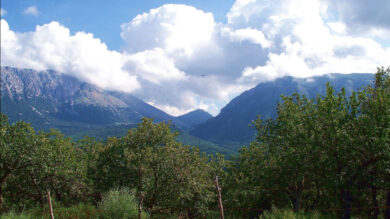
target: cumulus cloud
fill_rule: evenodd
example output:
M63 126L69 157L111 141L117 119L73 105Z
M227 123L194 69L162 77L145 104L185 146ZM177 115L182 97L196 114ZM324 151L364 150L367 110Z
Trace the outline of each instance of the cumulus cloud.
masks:
M71 35L68 29L56 22L38 26L35 31L26 33L16 33L10 30L6 21L2 20L2 30L1 47L2 64L39 69L51 68L74 76L104 88L130 92L149 103L175 116L197 108L202 108L214 114L218 113L221 107L238 94L262 82L289 75L299 77L310 77L321 74L330 73L375 72L375 67L389 65L390 55L390 48L382 45L369 35L352 33L351 26L357 23L368 26L378 34L386 35L388 28L387 21L379 21L389 15L381 12L376 14L379 18L363 21L359 18L346 18L347 14L357 13L364 4L353 5L354 12L348 12L342 4L356 4L346 0L237 0L227 14L228 23L219 23L214 20L213 14L185 5L167 4L139 15L121 25L121 37L125 43L121 52L108 50L105 44L89 33L81 32Z
M133 72L142 78L142 87L134 93L148 102L173 114L183 113L198 108L207 106L215 114L220 106L216 107L211 103L212 101L223 100L224 105L231 97L248 88L234 83L239 77L243 68L247 66L254 66L259 63L259 57L263 53L265 58L264 48L270 47L271 42L267 40L261 31L249 28L238 29L227 27L223 24L215 22L213 15L190 6L168 4L137 16L129 22L122 25L122 31L121 35L125 43L124 49L131 57L125 66L126 70ZM248 54L258 54L255 56L248 56Z
M241 82L269 80L279 77L289 75L300 77L308 77L314 75L336 72L341 73L364 72L374 72L376 66L387 65L390 57L389 48L385 48L372 39L361 37L344 35L345 29L342 22L331 23L327 23L327 14L328 6L321 1L309 0L284 0L282 6L275 4L263 4L265 1L243 1L239 6L243 8L242 13L245 13L246 7L255 10L257 6L259 11L265 11L265 18L258 14L252 16L251 18L259 21L257 25L259 29L266 33L275 46L270 51L265 65L259 65L255 67L249 67L245 68L239 81ZM244 22L249 23L254 21L248 18L248 14L241 15L238 6L231 9L234 11L229 18L232 25L237 25L233 22Z
M17 33L11 31L8 24L5 20L1 20L1 49L2 65L14 66L24 68L31 68L39 70L52 69L72 75L84 81L95 84L103 88L108 89L122 90L129 92L140 87L136 75L132 75L121 69L125 60L122 54L115 51L109 51L106 45L98 39L94 38L92 34L81 32L71 35L69 29L55 22L36 27L35 32Z
M227 37L234 41L242 42L243 41L248 41L255 44L262 45L260 46L264 48L268 48L271 46L272 42L266 39L265 36L262 31L248 27L247 28L232 30L231 28L227 27L222 29L222 33L227 35Z
M176 55L191 56L201 47L205 47L211 43L215 24L213 16L211 13L206 13L193 7L182 5L167 4L155 9L150 10L148 13L144 13L137 16L130 22L122 25L122 33L121 35L131 52L137 52L154 48L158 46L168 53L175 53Z
M143 51L138 53L126 56L126 61L124 67L128 72L132 72L145 80L150 82L156 85L160 85L165 82L170 81L176 81L184 79L185 73L176 68L173 59L166 56L163 50L159 48L154 48L156 49Z
M36 6L30 6L24 10L23 13L23 14L28 15L35 16L35 17L39 16L39 12Z

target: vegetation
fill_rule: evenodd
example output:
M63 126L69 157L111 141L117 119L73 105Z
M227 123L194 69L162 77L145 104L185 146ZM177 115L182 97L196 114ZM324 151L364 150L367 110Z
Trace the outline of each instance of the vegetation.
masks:
M84 136L88 136L93 137L97 140L107 140L108 137L122 137L126 135L129 129L137 127L137 124L128 124L126 125L122 124L120 125L115 125L97 128L84 128L84 131L80 132L76 132L76 133L69 136L74 140L80 140L84 138ZM171 127L171 129L180 131L177 137L177 141L183 144L187 145L196 146L201 152L205 152L209 154L214 154L219 153L224 155L228 157L237 153L236 151L232 150L226 148L208 141L192 136L188 132Z
M132 218L136 218L138 213L137 204L135 200L134 195L130 192L128 188L123 188L121 189L114 189L109 191L102 199L99 205L100 211L101 209L100 218L105 219L117 218L119 219Z
M201 154L197 148L184 145L177 140L178 133L171 130L170 125L163 122L155 123L150 119L144 118L138 126L129 130L124 137L110 137L104 142L87 137L75 142L55 130L38 133L26 122L9 123L6 116L2 114L0 118L0 200L1 218L48 218L46 191L51 191L56 218L82 217L105 218L170 218L181 217L196 218L201 217L218 218L218 206L213 178L219 176L225 213L230 218L290 218L367 217L374 218L390 216L390 69L379 68L373 84L349 95L343 89L337 94L329 83L326 94L312 99L300 95L284 96L278 106L277 117L264 120L259 117L254 123L257 133L256 140L240 150L238 155L226 161L220 154L212 155Z
M229 190L225 196L229 198L230 206L246 208L263 208L269 210L272 204L278 208L287 208L291 206L293 210L330 210L338 213L344 218L348 218L352 215L363 215L375 218L390 205L389 177L390 161L390 70L381 68L377 73L374 85L354 93L348 98L344 90L335 95L333 88L328 83L326 95L311 99L295 94L290 97L283 97L283 102L278 105L278 116L274 119L263 120L259 118L254 122L258 133L256 141L252 142L250 146L242 148L239 155L231 169L231 177L228 182L233 189ZM390 217L388 209L385 214Z

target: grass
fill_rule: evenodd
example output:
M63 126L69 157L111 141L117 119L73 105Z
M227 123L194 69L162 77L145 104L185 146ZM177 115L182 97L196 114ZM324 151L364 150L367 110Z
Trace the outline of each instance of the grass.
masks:
M76 218L85 219L89 218L104 219L109 219L113 218L118 219L127 219L138 218L137 204L132 193L127 189L115 189L107 192L97 207L90 205L81 204L69 207L61 207L59 206L54 209L55 219L71 219ZM290 209L280 209L274 208L270 211L267 211L258 216L254 213L251 217L261 219L325 219L336 218L336 215L325 215L315 211L311 212L295 212ZM34 208L20 213L13 212L13 211L0 215L0 219L50 219L49 213L47 208L42 209L38 208ZM156 214L151 216L143 211L143 218L178 218L179 214ZM241 214L230 214L229 212L225 212L225 218L234 219L245 218L249 217ZM210 211L206 216L200 218L207 218L216 219L220 218L219 211Z
M0 219L28 219L33 218L33 217L25 212L20 213L16 213L12 211L1 215L0 214Z

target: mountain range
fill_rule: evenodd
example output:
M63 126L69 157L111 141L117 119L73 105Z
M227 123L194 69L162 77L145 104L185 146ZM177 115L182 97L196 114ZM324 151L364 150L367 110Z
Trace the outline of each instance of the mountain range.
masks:
M140 99L128 93L111 91L107 91L90 84L82 82L74 77L51 70L39 71L9 67L1 67L1 112L6 114L11 122L22 120L31 123L35 129L47 131L51 128L58 129L68 136L77 140L86 135L100 139L104 139L109 136L118 136L125 135L128 129L136 127L143 117L153 118L156 122L165 121L170 121L175 130L180 130L179 140L186 144L197 144L201 150L213 153L217 152L227 154L232 152L217 145L191 136L186 132L195 124L202 123L213 116L202 110L196 110L180 117L174 117L146 103Z
M251 126L252 122L259 115L264 119L276 116L276 110L277 104L281 99L281 95L291 95L296 92L305 95L310 98L314 98L318 94L323 95L326 91L326 83L329 82L337 91L344 87L349 95L353 91L372 83L374 78L373 74L327 74L329 75L318 76L310 78L303 78L285 77L277 79L273 81L258 84L256 87L242 93L227 104L216 117L208 119L207 121L194 127L190 132L191 135L222 145L231 149L236 150L243 145L248 143L255 138L255 130Z
M187 116L176 118L150 105L130 94L121 92L106 91L95 86L81 81L71 76L49 70L45 71L36 71L29 69L22 69L7 67L2 67L1 70L1 111L7 114L12 122L21 119L31 122L35 125L43 129L59 125L62 126L65 122L76 123L80 125L101 126L125 124L136 124L144 117L150 117L155 119L155 121L172 121L173 124L181 129L188 129L193 125L193 121ZM212 116L205 112L197 111L193 113L198 116L206 114L205 120ZM198 121L202 122L203 117L197 117ZM189 121L188 125L185 121Z
M38 130L58 129L67 135L77 139L87 135L102 139L108 136L120 136L126 134L127 130L134 127L144 117L154 118L155 121L171 121L174 129L179 130L181 134L178 139L184 143L199 146L202 151L214 153L218 152L226 154L234 153L238 148L254 139L255 131L249 124L260 115L264 118L276 116L276 107L281 95L289 95L296 92L312 97L318 94L324 94L328 81L338 90L344 86L349 93L373 82L373 74L332 74L304 79L289 77L280 78L273 81L262 83L236 97L221 110L220 114L215 117L202 110L197 110L178 117L172 116L146 103L140 99L128 93L104 90L88 83L82 82L74 77L51 70L39 71L9 67L1 67L1 112L6 113L11 122L22 120L29 122Z

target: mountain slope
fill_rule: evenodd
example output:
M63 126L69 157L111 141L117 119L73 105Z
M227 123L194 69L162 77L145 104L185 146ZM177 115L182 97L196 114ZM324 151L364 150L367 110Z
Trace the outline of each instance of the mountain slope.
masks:
M125 103L126 105L131 107L131 109L142 113L142 117L146 117L153 118L156 122L165 121L170 121L176 126L182 129L187 129L192 126L191 125L184 122L150 105L146 103L140 99L130 94L122 92L115 92L111 91L110 94Z
M264 118L274 117L276 114L276 107L281 95L291 95L294 91L312 98L319 94L324 94L326 90L326 84L328 81L338 90L342 87L346 88L347 93L351 93L352 91L372 83L373 79L373 74L332 74L330 75L320 76L307 79L301 79L290 77L285 77L269 82L259 84L254 88L247 91L232 100L228 105L223 108L218 116L210 119L204 123L197 125L194 129L190 131L190 134L195 136L221 145L225 145L232 149L236 149L244 144L248 143L254 139L255 133L254 128L250 127L251 121L256 119L259 114Z
M212 115L205 111L200 109L199 109L192 111L176 118L191 127L207 121L209 119L213 117Z
M103 127L108 125L121 124L134 124L139 122L142 117L151 117L158 121L166 121L171 120L175 126L180 128L187 127L184 123L156 108L129 94L117 92L109 92L87 83L82 82L73 77L53 71L36 71L29 69L21 69L9 67L1 67L1 112L6 113L12 122L22 120L29 122L38 129L56 128L68 134L90 128Z
M100 140L105 139L110 136L124 136L130 128L135 128L142 117L148 117L153 118L157 121L171 121L174 129L187 129L193 125L195 118L199 121L203 121L211 115L203 111L193 113L188 115L182 120L172 116L146 103L130 94L103 90L90 84L81 82L73 77L53 71L36 71L28 69L22 69L7 67L1 67L1 112L7 114L11 122L22 120L31 123L36 130L47 130L50 128L54 128L58 129L75 140L80 139L87 135ZM190 145L199 147L202 152L213 153L221 153L228 156L234 153L234 151L222 148L215 144L192 136L185 131L181 131L177 141Z

